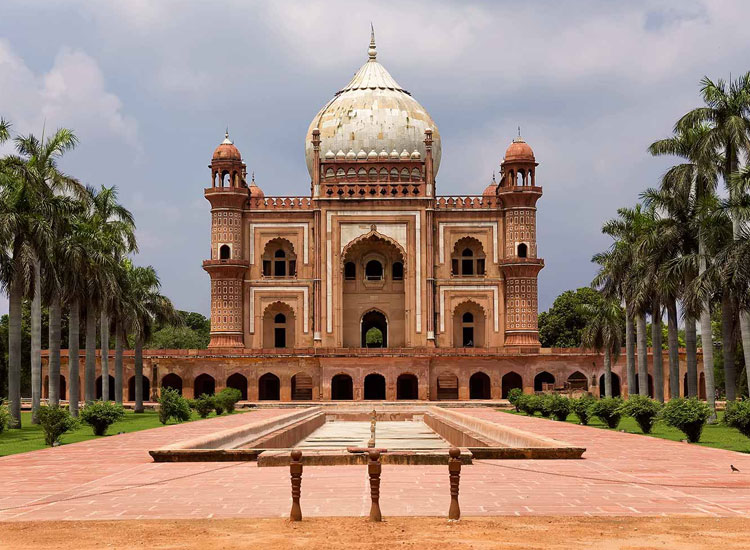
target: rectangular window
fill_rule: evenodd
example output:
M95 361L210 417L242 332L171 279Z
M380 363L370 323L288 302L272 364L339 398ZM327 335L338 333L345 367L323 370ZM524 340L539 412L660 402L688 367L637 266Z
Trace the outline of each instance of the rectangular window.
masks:
M267 277L271 276L271 261L269 260L263 260L263 276Z
M274 342L276 348L286 348L286 329L282 327L276 327L274 330Z
M485 273L485 260L483 259L477 259L477 274L483 276Z
M290 260L289 263L289 276L296 276L296 260Z
M452 259L451 268L453 276L454 275L459 275L458 263L458 259Z
M462 260L462 270L461 275L465 276L469 276L474 275L474 261L469 259L464 259L466 260Z
M286 262L282 260L283 261L278 261L273 262L275 263L274 268L274 276L279 277L285 277L286 275Z

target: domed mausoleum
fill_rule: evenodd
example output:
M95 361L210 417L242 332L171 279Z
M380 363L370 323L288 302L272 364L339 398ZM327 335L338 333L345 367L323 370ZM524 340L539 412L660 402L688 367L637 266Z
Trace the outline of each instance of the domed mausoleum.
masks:
M210 159L210 183L203 192L211 207L210 251L202 266L210 278L211 324L208 350L144 350L144 376L135 373L133 358L125 358L125 400L136 399L137 380L141 380L143 397L154 399L162 387L171 387L190 397L234 387L249 401L390 400L456 400L505 398L513 387L533 391L604 391L603 356L589 350L540 349L537 320L537 278L544 265L537 246L537 201L542 195L535 153L519 134L502 154L504 144L497 144L498 175L490 181L459 181L454 189L470 189L476 194L444 195L437 177L441 158L441 140L437 125L425 108L378 63L373 32L365 62L349 83L333 96L311 120L305 140L305 160L309 173L310 195L285 197L283 180L258 181L248 173L240 149L227 132ZM628 392L623 358L612 366L612 388L615 395Z

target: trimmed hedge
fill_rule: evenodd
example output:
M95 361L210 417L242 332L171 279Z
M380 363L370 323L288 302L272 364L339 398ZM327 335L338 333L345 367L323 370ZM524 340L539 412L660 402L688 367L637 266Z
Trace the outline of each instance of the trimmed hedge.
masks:
M683 432L686 436L688 441L692 443L697 443L700 439L703 428L711 415L711 410L708 405L694 398L675 398L670 400L663 408L661 412L660 417L666 424Z

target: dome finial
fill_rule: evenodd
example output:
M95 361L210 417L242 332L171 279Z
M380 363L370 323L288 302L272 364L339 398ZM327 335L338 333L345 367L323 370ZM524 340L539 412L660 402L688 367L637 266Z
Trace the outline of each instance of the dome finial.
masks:
M227 127L225 133L225 138L222 144L226 144L230 145L234 143L229 139L228 126Z
M371 60L375 60L377 52L376 53L376 48L374 31L374 27L371 21L371 39L368 51L369 59Z

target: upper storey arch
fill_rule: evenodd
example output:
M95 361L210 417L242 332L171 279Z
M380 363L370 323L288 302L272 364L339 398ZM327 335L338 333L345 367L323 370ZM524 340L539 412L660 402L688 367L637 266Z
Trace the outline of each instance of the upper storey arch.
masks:
M263 277L296 277L297 271L297 257L293 245L289 240L280 237L272 239L266 243L262 256Z
M486 255L481 242L477 239L473 237L468 236L458 239L454 246L451 257L451 274L455 277L484 277L486 270Z
M317 128L320 133L320 146L321 154L328 152L352 153L377 151L391 156L394 151L397 156L405 152L409 155L419 154L419 158L425 158L425 130L432 129L432 151L435 175L439 169L441 154L440 135L434 121L424 107L413 98L410 93L401 87L378 61L373 32L368 53L368 60L357 72L349 83L335 94L333 98L321 109L311 122L306 137L306 161L311 177L313 170L313 130ZM407 180L422 177L408 172L401 177ZM363 179L380 177L379 174L366 174Z

